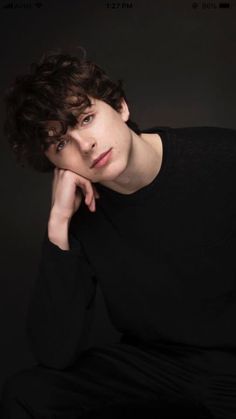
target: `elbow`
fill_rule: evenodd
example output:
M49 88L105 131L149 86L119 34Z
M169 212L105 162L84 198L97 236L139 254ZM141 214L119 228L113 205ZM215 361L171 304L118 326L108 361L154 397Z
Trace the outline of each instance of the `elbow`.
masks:
M34 334L32 330L28 329L27 331L28 343L31 351L37 363L48 368L60 370L66 369L75 363L83 352L87 350L89 346L89 330L85 328L81 334L74 334L71 336L60 336L60 340L57 335L57 339L53 339L51 335L50 338L45 336Z
M31 339L29 339L30 350L38 364L46 367L58 370L63 370L73 365L79 357L81 353L85 351L87 347L86 343L80 345L73 351L66 350L65 346L60 348L60 347L45 346L40 345Z

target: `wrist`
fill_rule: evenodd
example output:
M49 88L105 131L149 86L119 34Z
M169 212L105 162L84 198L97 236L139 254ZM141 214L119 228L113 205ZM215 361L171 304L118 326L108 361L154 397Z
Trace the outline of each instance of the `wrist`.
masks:
M58 246L63 250L69 250L68 232L70 220L67 218L59 216L54 213L50 215L48 223L48 236L49 240Z
M49 219L48 223L58 225L66 225L68 226L70 222L71 219L72 218L67 215L62 214L62 212L57 209L54 207L53 207L50 212Z

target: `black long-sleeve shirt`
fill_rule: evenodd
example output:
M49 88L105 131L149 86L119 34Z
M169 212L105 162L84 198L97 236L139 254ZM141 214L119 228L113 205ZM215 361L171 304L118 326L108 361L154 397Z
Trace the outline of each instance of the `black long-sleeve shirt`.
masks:
M41 363L57 368L63 368L71 364L83 349L92 320L97 280L99 282L112 323L119 332L146 341L156 342L163 341L208 348L236 349L236 192L236 130L216 127L188 127L184 128L154 127L143 132L158 132L162 140L163 154L161 169L155 179L148 185L129 195L119 193L97 183L100 199L96 200L96 213L91 213L83 202L72 218L69 231L70 251L63 250L49 241L46 231L42 247L39 274L29 308L27 325L33 352Z

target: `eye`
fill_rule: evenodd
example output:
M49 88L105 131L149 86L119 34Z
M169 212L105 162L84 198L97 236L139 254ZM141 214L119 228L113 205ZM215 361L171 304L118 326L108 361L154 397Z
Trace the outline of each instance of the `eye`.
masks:
M90 119L89 118L93 118L93 117L92 113L91 115L87 115L82 121L82 126L86 120L87 121L89 122L92 120ZM84 124L87 125L87 123ZM87 120L89 119L89 121Z
M68 142L69 141L65 139L65 140L60 141L57 146L56 149L56 153L58 153L65 147L60 148L60 146Z

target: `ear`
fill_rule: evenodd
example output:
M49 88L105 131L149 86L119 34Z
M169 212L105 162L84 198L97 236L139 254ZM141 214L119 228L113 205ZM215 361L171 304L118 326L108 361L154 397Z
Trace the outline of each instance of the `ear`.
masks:
M121 101L120 109L119 112L124 122L128 121L130 114L128 106L124 98L122 98Z

